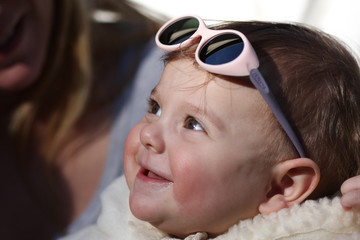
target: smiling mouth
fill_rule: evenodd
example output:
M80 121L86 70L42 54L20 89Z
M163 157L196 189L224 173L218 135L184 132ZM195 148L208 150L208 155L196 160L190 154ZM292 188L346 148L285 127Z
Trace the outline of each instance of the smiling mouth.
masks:
M145 169L144 169L143 173L146 177L155 179L160 180L166 180L166 179L149 170Z
M139 173L145 177L147 179L151 181L160 182L171 182L171 181L159 175L148 169L142 168Z

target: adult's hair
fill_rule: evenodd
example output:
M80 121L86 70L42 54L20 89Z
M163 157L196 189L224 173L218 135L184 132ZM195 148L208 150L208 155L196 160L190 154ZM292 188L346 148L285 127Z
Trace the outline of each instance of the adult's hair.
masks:
M19 159L25 161L29 158L29 152L40 147L40 157L50 169L54 165L55 157L65 140L77 136L70 136L70 132L79 121L87 119L77 127L77 131L95 132L88 139L96 138L97 130L92 127L100 121L107 123L103 116L95 117L92 113L98 109L111 108L122 91L130 82L141 60L144 45L155 33L159 25L156 21L143 15L133 6L125 0L63 0L54 2L54 21L51 28L52 32L45 62L41 75L32 86L25 90L26 98L14 112L11 124L11 132L18 147ZM119 58L128 50L130 44L136 44L138 53L132 60L128 60L127 73L121 81L115 81L118 73ZM93 17L93 13L98 9L111 11L122 17L113 24L97 22ZM93 130L88 131L89 125Z
M14 112L11 124L11 131L16 143L19 147L20 159L25 159L29 156L21 156L21 153L28 155L33 146L34 139L38 140L35 146L41 146L40 153L49 164L54 155L57 148L66 135L69 130L76 122L80 116L86 104L91 82L90 65L90 57L88 37L88 19L83 1L73 0L54 1L53 11L54 16L50 41L48 48L46 60L41 74L34 84L25 91L26 96L24 101L18 107ZM40 136L35 136L40 132Z
M60 154L63 159L72 154L110 128L111 122L114 118L113 106L117 103L116 99L131 80L141 60L142 47L138 46L139 54L131 61L127 59L128 66L125 70L131 69L125 77L119 81L114 74L119 73L120 57L128 50L129 44L145 44L156 31L157 23L143 16L125 1L119 0L47 0L53 2L53 20L46 58L41 74L35 82L21 93L24 97L22 102L14 111L11 121L10 132L16 146L18 165L25 184L34 201L54 224L59 232L65 230L71 221L70 211L73 206L67 183L58 168L57 158ZM108 10L122 17L118 21L111 24L98 22L93 18L93 14L97 9ZM67 142L71 142L71 147L67 146Z
M330 196L339 191L341 184L347 179L360 173L360 72L357 60L341 42L329 35L312 27L294 23L252 22L235 22L217 26L216 29L235 29L245 34L253 46L260 60L260 70L299 137L304 146L307 156L317 163L321 171L321 181L311 198ZM288 138L268 108L269 120L273 123L266 126L266 132L269 145L267 158L273 161L281 161L299 156ZM188 57L193 59L195 47L171 53L166 56L166 61L171 61L180 57ZM239 79L244 81L244 77Z

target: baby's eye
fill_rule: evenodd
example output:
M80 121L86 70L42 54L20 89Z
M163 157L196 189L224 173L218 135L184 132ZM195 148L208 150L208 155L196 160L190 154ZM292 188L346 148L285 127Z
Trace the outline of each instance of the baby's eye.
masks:
M201 124L193 117L190 116L186 118L184 125L185 128L194 130L199 131L205 131Z
M161 109L159 105L155 100L151 99L149 99L148 102L148 113L155 114L155 115L160 116L161 114Z

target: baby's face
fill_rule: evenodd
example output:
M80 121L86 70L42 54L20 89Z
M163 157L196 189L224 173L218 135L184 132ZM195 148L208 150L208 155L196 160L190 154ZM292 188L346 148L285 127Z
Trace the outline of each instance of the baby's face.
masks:
M183 236L193 232L204 231L214 234L222 233L241 219L250 218L258 214L258 206L265 198L268 189L271 169L264 166L264 147L266 142L263 130L265 122L261 106L264 102L257 90L239 83L236 84L219 78L212 79L206 84L208 77L207 73L194 67L190 60L177 60L168 64L159 83L150 96L148 115L132 129L126 142L124 163L126 177L130 190L130 209L137 218L149 222L163 231L179 236Z

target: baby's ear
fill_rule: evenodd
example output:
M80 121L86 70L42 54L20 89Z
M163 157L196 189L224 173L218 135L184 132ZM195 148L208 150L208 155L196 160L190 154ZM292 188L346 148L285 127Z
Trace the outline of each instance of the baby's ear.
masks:
M274 168L272 180L269 191L268 191L266 200L259 205L259 212L263 214L269 214L302 202L314 191L320 179L320 171L316 163L310 159L306 158L298 158L279 162Z

